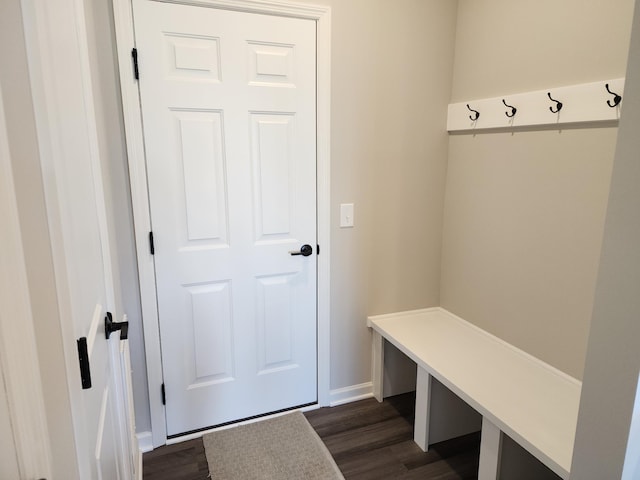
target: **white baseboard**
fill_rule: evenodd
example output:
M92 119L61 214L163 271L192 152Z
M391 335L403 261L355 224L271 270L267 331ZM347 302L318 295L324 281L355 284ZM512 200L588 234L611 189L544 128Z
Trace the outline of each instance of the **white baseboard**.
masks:
M137 456L137 460L136 479L134 480L143 480L143 462L142 457L143 452L141 451L140 450Z
M364 399L373 397L373 386L372 382L362 383L362 384L345 387L339 389L331 390L329 395L330 399L329 405L332 407Z
M149 452L153 450L152 434L149 430L144 432L140 432L136 434L137 440L138 438L138 442L139 452L144 453Z

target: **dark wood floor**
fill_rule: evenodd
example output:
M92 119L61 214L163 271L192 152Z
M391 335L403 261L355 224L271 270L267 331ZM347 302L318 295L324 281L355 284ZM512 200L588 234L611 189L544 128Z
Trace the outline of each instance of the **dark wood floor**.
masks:
M407 394L386 399L382 404L370 399L332 408L324 408L305 413L307 418L329 449L346 480L412 479L463 480L477 479L477 474L480 437L477 433L432 446L428 453L422 452L412 440L413 432L413 394ZM178 444L159 448L143 456L143 471L145 480L207 480L208 469L201 438Z

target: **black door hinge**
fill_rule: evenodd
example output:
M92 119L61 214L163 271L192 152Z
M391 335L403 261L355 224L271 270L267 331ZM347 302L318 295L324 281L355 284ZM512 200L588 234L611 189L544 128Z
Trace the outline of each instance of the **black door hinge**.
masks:
M321 254L320 253L320 247L321 246L317 245L317 255Z
M149 232L149 238L150 250L150 254L153 255L155 254L155 248L154 241L153 232Z
M166 405L166 398L165 387L164 382L161 386L161 390L162 402L163 405Z
M87 337L82 337L77 340L77 345L81 378L82 389L90 389L92 385L91 378L89 359L87 345Z
M134 77L137 81L139 78L138 57L138 55L137 48L133 48L131 52L132 57L133 61L134 73Z

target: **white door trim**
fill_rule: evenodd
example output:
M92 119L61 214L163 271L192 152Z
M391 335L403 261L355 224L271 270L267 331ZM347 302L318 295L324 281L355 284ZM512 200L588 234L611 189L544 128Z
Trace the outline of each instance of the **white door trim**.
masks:
M51 478L51 471L49 439L30 299L18 214L3 103L2 91L0 89L0 218L4 219L0 236L0 303L3 307L0 317L0 370L3 374L5 385L0 387L6 390L20 478Z
M148 237L151 227L141 114L138 92L138 85L133 76L131 50L135 45L131 0L113 0L117 48L129 168L141 298L152 432L152 443L154 447L166 444L166 421L159 388L163 382L154 268L153 259L149 252ZM173 0L168 3L179 3L248 12L312 19L316 21L317 29L317 178L318 240L321 250L318 260L318 405L329 405L330 379L330 151L330 77L331 7L295 3L287 1L265 0Z

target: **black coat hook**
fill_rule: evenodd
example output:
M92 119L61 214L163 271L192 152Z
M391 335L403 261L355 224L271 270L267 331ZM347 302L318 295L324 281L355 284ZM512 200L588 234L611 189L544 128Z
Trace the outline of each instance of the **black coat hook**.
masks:
M607 100L607 104L611 107L613 108L619 105L622 99L620 95L616 93L611 91L609 87L609 86L608 82L605 86L608 93L612 95L614 95L613 103L612 104L611 100Z
M468 103L467 105L466 105L469 110L470 111L474 113L474 116L470 115L469 118L473 121L477 121L480 115L480 112L471 108Z
M553 110L553 107L549 107L550 111L553 113L557 113L561 110L563 106L562 102L559 101L552 98L550 92L548 92L548 95L549 99L556 103L556 110Z
M503 99L502 101L505 106L511 109L511 113L507 112L505 112L505 115L510 118L514 117L517 111L517 108L513 106L507 104L505 100Z

